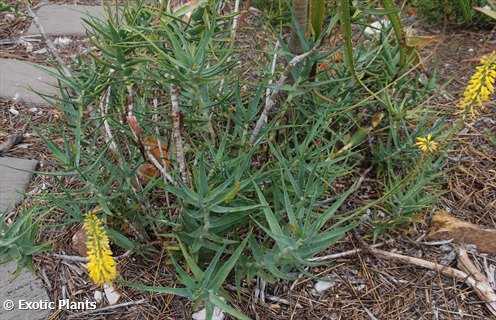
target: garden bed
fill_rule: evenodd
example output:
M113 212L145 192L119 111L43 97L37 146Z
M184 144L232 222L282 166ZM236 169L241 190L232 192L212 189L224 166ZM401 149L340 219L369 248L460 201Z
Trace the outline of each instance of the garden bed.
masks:
M490 315L471 288L431 271L381 259L371 254L360 254L334 260L332 264L307 268L296 280L275 282L265 287L265 302L255 299L256 281L242 282L240 291L232 280L224 284L225 293L230 296L232 305L254 319L445 319L487 319ZM496 123L495 110L490 108L477 121L469 125L455 136L447 151L448 159L442 179L444 193L436 205L423 210L408 223L378 236L377 242L386 242L381 249L444 264L453 264L453 249L448 245L431 245L424 238L427 232L431 215L439 209L444 209L465 220L491 227L495 226L493 213L496 208ZM445 116L447 123L455 123L457 119L453 113L470 76L481 55L495 50L494 34L490 32L447 31L441 33L425 30L441 40L422 51L424 73L429 77L436 76L438 86L423 107L431 109L436 116ZM58 146L63 146L64 139L53 129L54 122L63 121L57 108L46 108L40 113L32 111L30 106L0 100L0 141L9 134L23 130L30 134L25 143L12 150L8 155L40 159L44 170L56 171L60 168L39 134L44 134ZM241 95L245 98L254 89L252 84L265 76L256 70L272 61L271 49L277 40L272 34L257 33L264 25L259 11L247 10L237 32L238 45L237 57L242 63L240 71L243 79ZM101 313L81 315L81 319L187 319L196 307L186 300L166 294L150 294L124 286L118 287L126 301L144 301L128 307L112 309ZM72 298L93 300L98 287L87 281L84 264L43 253L34 257L37 271L49 289L51 298L56 300L68 293ZM157 237L148 247L150 253L145 257L135 254L119 259L119 274L128 281L166 287L179 287L167 248L178 244L170 239ZM334 197L349 188L363 175L363 181L356 192L345 203L342 209L351 211L378 197L383 182L370 173L368 165L362 164L352 170L352 174L339 177L333 182ZM35 196L50 190L55 197L69 190L76 190L83 184L70 176L59 178L39 175L30 186L31 195L24 206L43 205ZM60 228L43 229L39 239L52 242L54 252L65 255L78 255L71 243L73 236L82 226L75 222ZM375 208L373 212L365 214L357 231L360 237L371 244L377 216L382 211ZM1 46L0 57L12 57L45 64L49 55L36 56L18 46L6 49ZM351 233L319 255L343 252L363 247ZM75 46L59 51L66 62L72 61L70 56L81 52L85 39L74 39ZM65 211L52 205L51 212L45 223L51 225L61 224ZM0 32L1 37L19 35L28 25L21 20L14 30ZM329 288L321 293L315 292L315 286L319 279L329 283ZM125 249L114 247L114 256L125 255ZM495 256L477 256L481 260L486 259L494 264ZM163 199L163 194L157 192L151 194L151 199ZM10 107L19 110L20 116L14 116L9 111ZM252 165L256 166L266 160L261 155ZM43 41L35 45L35 51L43 48ZM364 119L371 119L372 114L363 114ZM124 230L126 235L133 234L134 230ZM65 319L67 314L60 313L60 319ZM173 208L171 215L176 214L179 209Z

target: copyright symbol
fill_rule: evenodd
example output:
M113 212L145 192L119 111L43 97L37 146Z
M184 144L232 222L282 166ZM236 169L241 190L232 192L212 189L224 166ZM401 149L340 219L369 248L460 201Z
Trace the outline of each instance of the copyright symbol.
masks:
M14 302L11 300L6 300L3 302L3 306L4 310L10 311L14 309Z

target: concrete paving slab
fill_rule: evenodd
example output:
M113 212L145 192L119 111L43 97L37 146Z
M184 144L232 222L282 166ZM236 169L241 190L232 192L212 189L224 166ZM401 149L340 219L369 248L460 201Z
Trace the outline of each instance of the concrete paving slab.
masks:
M16 263L9 263L4 265L0 265L0 320L46 320L51 312L48 308L31 310L22 310L23 306L19 303L30 302L38 302L42 301L46 302L50 301L46 291L43 287L41 280L37 279L34 274L29 271L24 271L15 277L13 274L16 269Z
M20 159L7 157L0 157L0 214L12 210L23 198L23 194L32 177L32 171L36 170L37 161L33 160Z
M0 59L0 97L7 99L33 104L46 104L46 101L35 92L51 95L58 95L57 83L55 78L34 64L14 59ZM49 69L53 71L55 69Z
M36 278L34 274L29 271L25 270L15 275L16 266L15 262L0 265L0 320L40 320L49 318L50 309L43 310L39 309L29 310L23 310L21 305L22 301L30 302L49 301L49 297L40 280ZM31 171L35 170L38 161L4 157L0 157L0 214L9 211L22 200L22 194L25 190L32 176Z
M101 6L68 5L47 5L41 7L36 13L42 26L43 26L47 35L73 35L80 36L85 34L85 22L81 19L91 16L97 18L105 18L105 9ZM32 23L26 34L30 35L39 34L38 28Z

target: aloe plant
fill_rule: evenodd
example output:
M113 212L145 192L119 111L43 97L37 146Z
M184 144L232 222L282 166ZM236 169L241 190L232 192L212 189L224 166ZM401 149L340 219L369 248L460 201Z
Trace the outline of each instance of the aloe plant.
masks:
M292 70L296 82L282 86L288 99L281 99L256 144L248 142L263 108L267 82L249 78L244 70L264 71L253 60L239 65L233 55L241 51L233 44L226 23L232 16L222 16L218 9L219 1L204 1L206 6L195 8L189 21L165 8L148 5L141 0L123 5L122 19L88 20L89 34L96 51L73 61L73 78L62 74L58 77L64 88L55 104L65 119L48 130L63 138L59 141L45 140L61 171L51 173L63 182L66 175L76 183L46 193L44 205L54 209L62 226L81 222L82 213L98 205L109 224L109 237L114 247L141 253L146 263L155 264L157 243L170 252L170 260L175 269L177 284L146 284L147 278L133 279L132 287L145 291L179 295L205 308L208 319L217 308L237 319L247 319L222 287L227 282L240 286L257 278L268 282L291 278L316 262L314 258L341 239L360 222L360 215L371 206L390 209L400 222L404 211L411 217L418 211L415 202L426 206L431 200L424 195L424 178L414 185L416 193L398 191L418 157L413 143L416 135L427 130L418 119L412 124L411 115L430 115L415 109L424 99L422 86L411 76L395 82L398 71L397 50L388 37L381 37L382 44L361 46L351 42L351 8L348 0L341 22L347 37L349 64L367 75L362 81L376 90L390 103L384 107L369 98L359 85L348 76L346 64L335 63L335 73L323 73L314 81L298 81L307 75L310 64ZM300 51L316 44L337 25L338 15L324 28L324 1L294 1L294 15L298 23L294 33ZM374 168L381 166L388 176L384 195L377 189L377 200L356 203L359 182L349 186L341 182L355 180L363 165L373 163L372 175L380 181L382 174ZM186 164L191 175L190 183L183 183L174 144L170 85L180 87L177 95ZM151 137L168 147L158 158L163 159L168 172L154 175L144 182L139 169L149 161L142 143ZM30 255L31 238L21 241L27 228L22 224L11 226L0 254L11 259L19 250ZM368 119L363 109L384 112L384 118ZM314 50L308 59L312 62L327 54L326 50ZM210 120L214 129L212 135L206 125ZM337 44L333 51L343 50L344 44ZM132 98L127 89L131 86L135 92ZM130 123L129 112L135 117Z

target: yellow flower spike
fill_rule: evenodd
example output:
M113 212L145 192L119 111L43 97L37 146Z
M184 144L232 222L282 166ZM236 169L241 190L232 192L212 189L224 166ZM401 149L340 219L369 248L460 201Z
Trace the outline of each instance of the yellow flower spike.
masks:
M477 115L483 107L485 103L489 101L495 90L494 83L495 85L496 71L496 52L493 52L481 58L480 63L475 72L470 79L464 92L461 100L459 103L459 107L461 111L468 114L473 117Z
M108 237L103 227L102 221L97 217L94 211L87 214L84 221L84 229L86 233L87 241L86 241L88 261L87 268L90 277L93 282L98 285L102 285L106 283L111 283L117 276L116 262L112 255L111 249L110 249Z
M418 137L416 140L416 145L424 154L435 153L439 148L439 143L435 142L431 134L429 134L425 137Z

